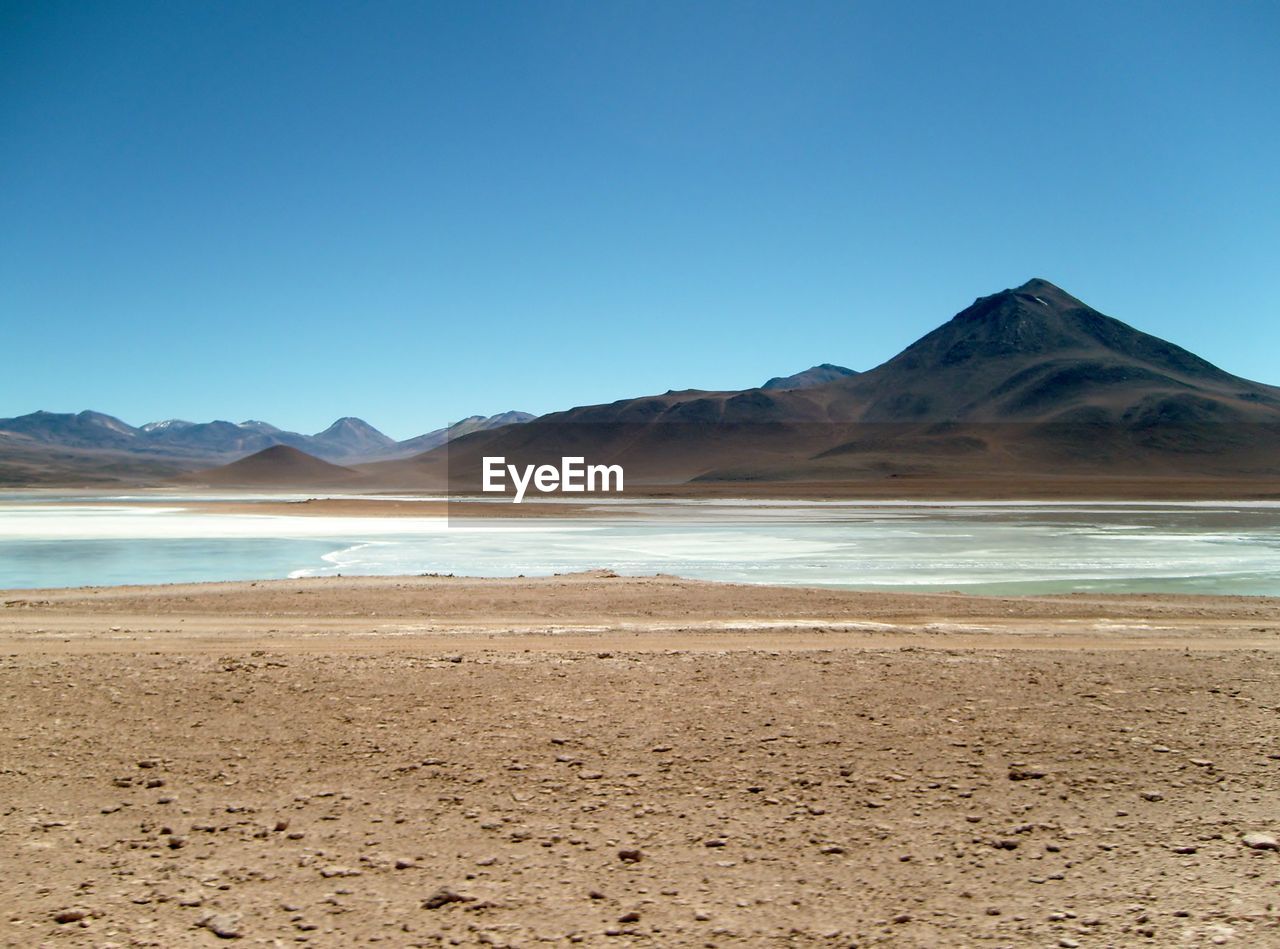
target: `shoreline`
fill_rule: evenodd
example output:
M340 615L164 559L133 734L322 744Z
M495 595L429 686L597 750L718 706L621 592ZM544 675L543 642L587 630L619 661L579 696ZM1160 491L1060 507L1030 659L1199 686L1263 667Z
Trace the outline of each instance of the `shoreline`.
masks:
M1176 594L1083 594L986 596L973 594L866 591L693 580L670 576L630 577L600 570L544 577L492 578L437 576L344 577L0 591L0 648L59 651L71 644L98 650L161 649L261 641L279 648L324 650L338 647L376 652L423 648L535 648L541 651L596 646L648 652L680 648L699 650L932 648L1137 649L1280 649L1280 597Z
M1046 501L1077 502L1111 501L1126 502L1204 501L1209 502L1280 501L1280 484L1274 478L1160 477L1001 476L980 474L963 477L941 478L910 476L848 481L736 481L630 482L623 493L574 496L540 496L531 488L526 501L515 508L544 503L569 505L634 501L686 500L795 501L942 503L953 501L1033 503ZM65 485L33 484L7 484L3 491L27 495L109 497L138 492L159 499L172 494L208 493L233 498L237 495L338 495L350 500L383 500L386 496L436 498L449 494L443 484L427 487L411 484L344 485L270 482L236 485L142 481L105 484L98 482L69 482Z
M997 510L1043 507L1050 510L1092 504L1107 508L1146 507L1197 508L1234 507L1261 509L1280 507L1280 492L1275 497L1181 498L1043 497L1005 498L939 497L922 498L882 497L859 498L719 495L679 496L658 495L597 497L582 500L534 499L520 503L470 496L446 499L432 495L306 496L276 496L246 492L241 496L221 494L205 497L198 494L176 495L157 493L122 497L118 494L50 494L45 504L72 506L91 504L96 507L144 510L167 504L188 513L200 514L293 517L437 519L615 518L626 519L642 517L667 503L685 512L709 511L794 509L815 511L864 507L870 510L916 509L959 510L987 507ZM0 506L43 502L24 493L13 499L0 494Z

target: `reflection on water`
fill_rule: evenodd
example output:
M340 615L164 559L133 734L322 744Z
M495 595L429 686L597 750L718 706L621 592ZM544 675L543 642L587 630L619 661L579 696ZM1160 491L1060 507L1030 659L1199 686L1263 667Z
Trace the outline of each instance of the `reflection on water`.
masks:
M608 567L625 574L665 573L708 579L839 587L984 592L1167 591L1280 595L1280 507L1272 504L960 504L956 505L805 503L783 504L636 502L606 508L598 518L490 519L280 517L186 512L175 499L121 507L80 501L72 505L9 498L0 503L0 587L61 586L334 575L447 573L492 576L536 575Z

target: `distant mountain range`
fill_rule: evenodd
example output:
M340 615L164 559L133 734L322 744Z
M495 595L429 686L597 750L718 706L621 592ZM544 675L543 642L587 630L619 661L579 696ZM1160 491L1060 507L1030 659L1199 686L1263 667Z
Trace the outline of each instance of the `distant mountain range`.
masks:
M401 441L394 440L360 418L342 417L323 431L310 435L289 431L260 420L196 422L172 418L134 426L102 412L56 413L39 411L22 416L0 419L0 485L109 483L161 480L187 472L224 465L276 446L287 446L334 465L341 466L407 458L436 449L461 436L531 421L535 416L518 410L490 416L472 415L443 428ZM852 372L831 366L820 366L770 383L786 382L791 389L817 384L829 371ZM233 469L242 474L252 471L257 480L260 466ZM295 464L288 471L299 476L304 469ZM276 463L286 455L273 453ZM307 469L315 476L321 469Z
M319 459L339 465L407 457L440 446L459 435L529 421L535 416L514 411L488 417L472 416L446 427L403 441L396 441L361 419L345 416L314 436L287 431L262 421L196 423L173 418L136 427L101 412L55 413L40 411L21 417L0 419L0 484L111 480L118 475L128 480L144 477L164 477L178 472L222 464L277 446L288 446Z
M41 413L0 421L0 475L12 483L82 479L86 470L123 481L156 480L198 467L244 458L244 464L200 472L195 479L222 485L340 484L350 490L478 490L483 456L503 455L510 464L544 464L568 454L626 467L628 487L652 485L753 493L781 485L834 495L1007 496L1089 481L1085 495L1126 491L1138 497L1153 484L1180 485L1184 494L1280 495L1280 389L1234 376L1186 350L1104 315L1046 280L1034 280L980 299L879 367L861 373L828 363L742 391L684 390L569 409L533 419L520 413L465 419L448 428L397 443L358 419L342 419L316 436L285 432L260 422L196 424L175 420L134 428L108 415ZM98 452L97 468L85 464L84 452Z

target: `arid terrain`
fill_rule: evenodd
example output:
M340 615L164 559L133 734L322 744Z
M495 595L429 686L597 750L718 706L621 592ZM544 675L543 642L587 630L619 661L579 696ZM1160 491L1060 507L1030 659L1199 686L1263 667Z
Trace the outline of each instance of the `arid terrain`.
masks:
M1280 600L1080 596L1016 599L825 592L592 574L536 580L350 579L5 593L0 611L0 681L6 712L0 731L0 889L5 946L247 945L1058 946L1280 945L1280 740Z

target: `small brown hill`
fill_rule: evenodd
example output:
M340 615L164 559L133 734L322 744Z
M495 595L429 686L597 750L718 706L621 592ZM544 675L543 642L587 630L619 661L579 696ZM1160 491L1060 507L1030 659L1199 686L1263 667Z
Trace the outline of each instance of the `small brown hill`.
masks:
M364 477L353 469L329 463L290 446L276 445L226 465L181 476L180 481L220 487L275 487L284 488L320 486L350 486Z

